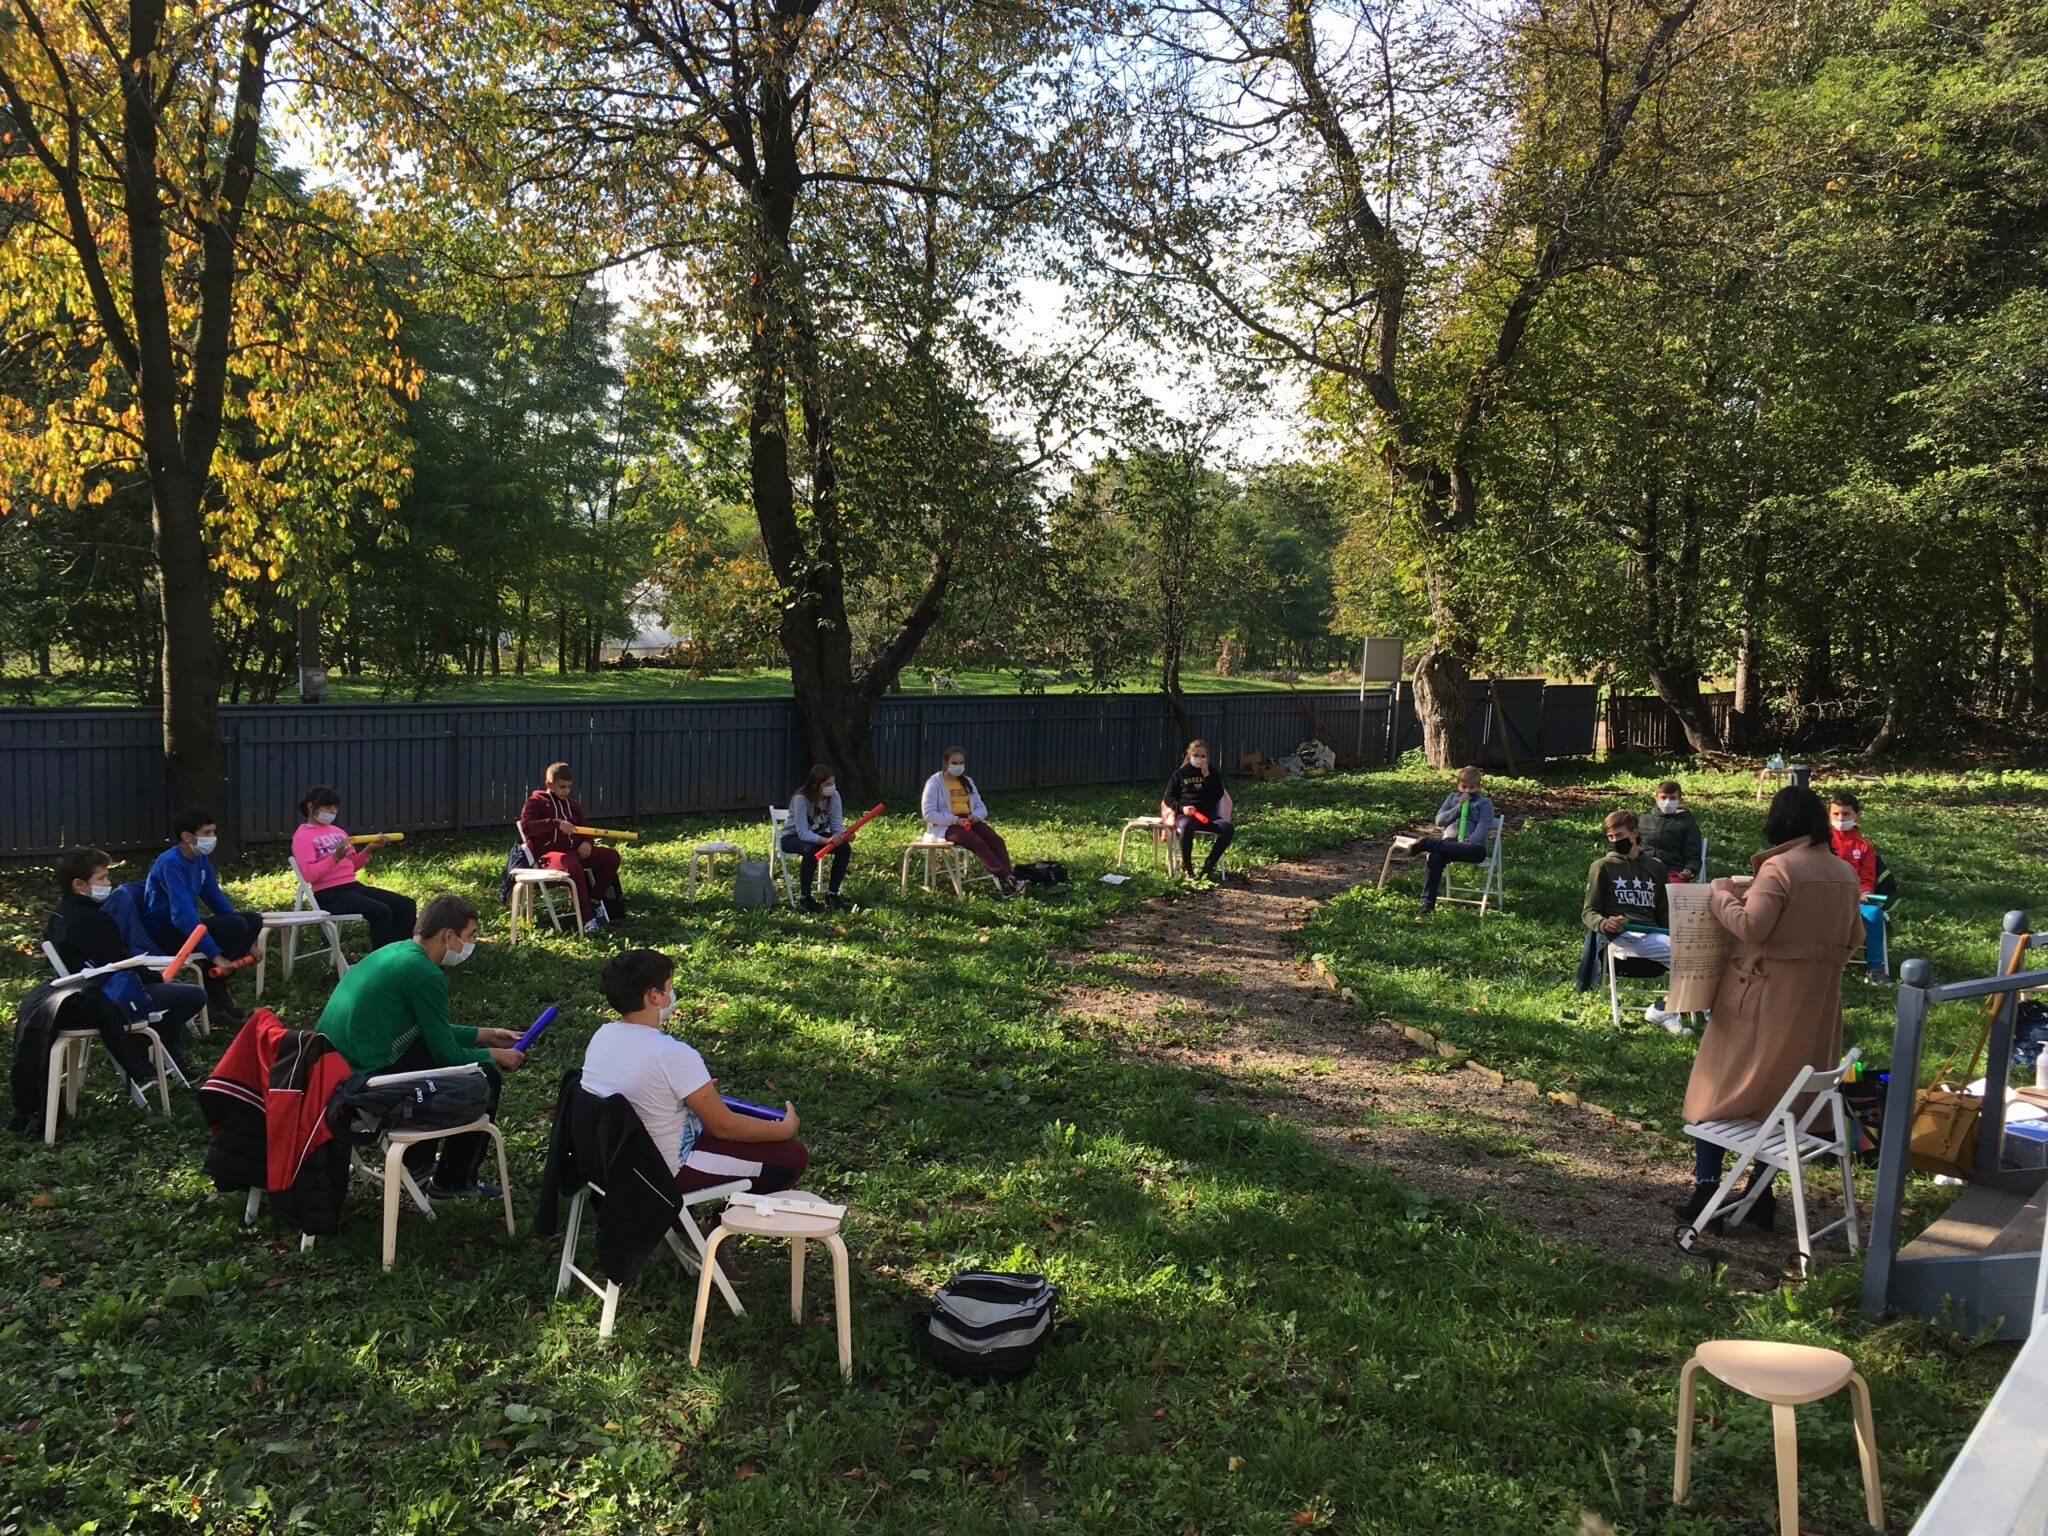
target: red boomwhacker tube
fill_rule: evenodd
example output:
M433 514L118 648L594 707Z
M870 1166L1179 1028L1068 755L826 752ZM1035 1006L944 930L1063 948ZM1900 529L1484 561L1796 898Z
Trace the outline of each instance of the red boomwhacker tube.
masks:
M162 980L166 983L173 982L177 973L193 953L208 931L206 924L202 923L196 926L170 963L162 972Z
M821 860L824 856L847 840L865 824L884 811L884 803L878 803L849 827L822 844L810 855L815 860Z

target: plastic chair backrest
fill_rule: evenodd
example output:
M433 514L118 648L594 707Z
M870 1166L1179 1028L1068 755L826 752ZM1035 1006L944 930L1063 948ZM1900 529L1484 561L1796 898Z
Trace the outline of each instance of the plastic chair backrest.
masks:
M293 911L308 911L317 909L318 904L309 882L297 864L295 856L288 855L287 862L296 883L296 889L293 900Z
M1789 1115L1795 1102L1804 1095L1811 1094L1814 1098L1805 1113L1795 1120L1795 1130L1804 1133L1822 1110L1832 1104L1836 1106L1835 1125L1837 1134L1841 1134L1843 1117L1840 1111L1838 1086L1847 1072L1860 1058L1860 1047L1852 1047L1835 1068L1821 1070L1809 1066L1803 1069L1762 1122L1766 1127Z
M41 946L44 954L51 965L58 979L68 978L72 974L63 961L53 941L45 940Z

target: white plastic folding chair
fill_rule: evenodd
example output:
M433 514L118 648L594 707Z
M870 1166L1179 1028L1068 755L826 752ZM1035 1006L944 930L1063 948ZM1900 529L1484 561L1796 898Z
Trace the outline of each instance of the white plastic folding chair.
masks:
M382 1155L382 1168L365 1161L358 1152L351 1150L351 1168L359 1176L382 1187L382 1268L389 1272L395 1264L401 1192L410 1197L418 1210L430 1221L436 1220L435 1205L404 1164L405 1153L415 1145L473 1133L487 1134L494 1144L507 1233L516 1234L512 1193L503 1135L488 1114L461 1125L429 1129L390 1131L379 1138L376 1151ZM380 1074L368 1079L368 1086L378 1087L482 1073L482 1064L472 1062L450 1067Z
M80 1093L92 1046L100 1039L97 1029L70 1029L58 1031L49 1054L44 1105L44 1141L54 1146L60 1112L75 1119L79 1112ZM128 1032L145 1040L156 1076L160 1108L169 1116L168 1079L175 1075L182 1086L190 1087L169 1056L154 1026L163 1016L154 1012L144 1021L128 1025ZM119 970L161 968L171 963L168 956L138 956L120 964L71 972L63 962L54 945L46 940L42 948L59 981L82 985ZM147 1114L148 1100L140 1085L124 1077L132 1103Z
M1621 1027L1623 1005L1653 1004L1666 995L1666 988L1655 980L1669 975L1668 964L1640 956L1620 955L1611 941L1605 948L1605 961L1609 984L1611 1019L1615 1027ZM1700 1022L1695 1013L1688 1012L1675 1016L1684 1020L1686 1032L1696 1032ZM1621 969L1624 965L1635 968L1625 975Z
M262 926L257 938L255 995L262 997L267 981L269 942L272 932L280 935L281 961L284 977L288 980L296 966L300 931L317 927L327 940L328 957L338 981L350 968L340 940L340 928L343 923L368 922L361 914L333 914L322 909L293 856L286 859L295 883L293 906L288 910L262 913Z
M797 879L792 873L791 864L807 855L787 853L782 846L782 837L789 824L790 812L788 808L778 808L771 805L767 811L770 827L769 851L771 861L783 888L788 905L793 908L797 906Z
M599 1330L600 1339L611 1337L622 1292L619 1282L609 1278L601 1284L574 1262L584 1215L592 1194L600 1201L606 1196L603 1187L589 1182L572 1197L554 1295L561 1296L573 1278L600 1298L602 1305ZM683 1195L678 1222L665 1235L665 1243L687 1275L700 1275L706 1258L706 1242L691 1213L694 1207L750 1190L752 1179L736 1179ZM745 1311L723 1270L713 1260L711 1278L734 1316L743 1316Z
M522 915L529 928L536 922L535 897L538 892L556 933L563 931L562 919L555 905L553 892L558 886L569 893L572 914L581 911L575 903L574 877L569 872L538 865L522 835L515 833L513 858L524 860L523 866L511 869L512 885L508 907L508 944L518 944Z
M1446 864L1438 897L1438 902L1477 906L1482 918L1490 908L1505 913L1503 852L1505 824L1497 819L1490 834L1486 858L1475 865ZM1474 875L1460 876L1463 870L1474 870Z
M1861 1247L1853 1177L1853 1140L1839 1085L1861 1054L1853 1047L1834 1069L1803 1068L1770 1111L1761 1120L1727 1119L1685 1125L1685 1135L1738 1154L1708 1204L1691 1224L1677 1230L1678 1246L1690 1250L1701 1231L1716 1219L1738 1224L1767 1191L1778 1170L1788 1174L1798 1244L1797 1257L1802 1276L1809 1268L1814 1240L1844 1228L1852 1256ZM1805 1199L1805 1169L1830 1157L1839 1164L1844 1190L1844 1217L1812 1233ZM1738 1191L1739 1180L1752 1164L1762 1164L1768 1172L1751 1191ZM1794 1111L1798 1100L1811 1094L1811 1101L1803 1112ZM1814 1128L1826 1116L1832 1129L1824 1134Z

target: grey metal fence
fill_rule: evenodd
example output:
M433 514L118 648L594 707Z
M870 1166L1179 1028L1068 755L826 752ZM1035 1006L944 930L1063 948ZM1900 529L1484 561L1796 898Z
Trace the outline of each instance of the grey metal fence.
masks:
M347 823L358 830L435 830L508 825L549 760L571 761L587 815L606 823L643 816L758 808L785 801L809 765L791 701L769 700L610 704L432 705L226 708L221 715L227 762L225 799L215 810L249 843L289 838L300 793L312 783L334 783L347 797ZM874 718L878 764L892 797L921 786L948 744L967 748L979 783L991 790L1163 780L1179 756L1180 742L1171 714L1156 695L990 697L905 695L885 699ZM119 850L161 846L170 813L157 716L151 711L112 709L0 709L0 768L13 788L0 819L0 857L41 856L80 840ZM1389 757L1391 700L1385 692L1317 691L1196 696L1188 701L1196 732L1210 739L1225 766L1252 750L1280 756L1311 733L1309 711L1338 751L1380 763Z

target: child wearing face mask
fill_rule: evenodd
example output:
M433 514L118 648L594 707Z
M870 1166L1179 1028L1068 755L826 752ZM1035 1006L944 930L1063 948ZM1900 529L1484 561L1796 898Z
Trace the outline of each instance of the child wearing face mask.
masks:
M376 850L390 840L383 834L357 849L346 830L337 824L340 796L330 785L316 785L305 793L299 805L302 822L292 837L292 856L321 909L335 913L360 915L366 919L372 950L410 938L417 918L416 903L399 892L363 885L357 878Z
M1208 834L1212 844L1199 876L1204 881L1217 880L1219 863L1234 837L1233 804L1219 770L1212 768L1210 746L1199 738L1188 745L1183 762L1169 778L1161 802L1160 812L1163 832L1180 837L1182 871L1193 874L1193 851L1197 835Z
M788 819L781 836L782 851L798 858L802 909L813 912L825 910L813 896L820 860L814 856L823 845L844 831L843 805L836 787L836 774L828 765L814 765L803 786L791 796ZM840 842L829 855L830 875L824 905L844 909L848 904L840 892L852 851L850 842Z
M73 972L132 959L135 953L114 918L101 908L112 894L109 854L95 848L70 848L59 857L55 871L61 896L47 924L45 938L56 948L66 967ZM99 983L101 989L128 1009L132 1022L154 1012L162 1015L154 1028L180 1073L194 1086L200 1080L184 1050L184 1027L200 1013L208 998L201 986L162 982L155 971L133 970L111 974Z
M197 924L205 923L208 929L196 951L205 958L210 1008L217 1022L233 1029L243 1021L243 1014L227 993L227 980L238 962L246 961L263 929L260 915L238 913L221 888L209 857L218 843L216 819L211 812L197 807L183 810L174 818L174 844L155 859L145 880L140 919L152 940L166 955L176 954Z
M1864 924L1866 983L1881 984L1888 979L1886 900L1877 894L1881 863L1873 843L1859 831L1860 801L1852 792L1840 791L1832 795L1829 808L1831 847L1836 856L1849 864L1857 876L1860 895L1859 908Z
M800 1119L787 1100L780 1119L763 1119L734 1110L726 1103L699 1052L663 1028L674 1010L673 964L667 956L650 949L620 951L603 968L601 990L620 1018L602 1025L589 1041L582 1068L582 1087L600 1099L622 1094L630 1102L682 1193L687 1193L737 1178L752 1180L752 1193L770 1193L795 1187L808 1165L808 1150L795 1138Z
M964 748L949 745L942 754L942 769L929 778L921 796L921 812L929 833L972 852L995 879L1005 898L1016 894L1018 887L1003 838L987 825L987 809L972 778L967 775Z
M1682 787L1675 780L1665 780L1656 787L1655 809L1641 817L1640 835L1643 848L1665 865L1672 882L1684 883L1704 877L1704 836L1691 811L1685 804Z
M1632 811L1613 811L1603 822L1608 851L1589 867L1581 919L1587 930L1604 936L1617 957L1644 959L1669 966L1671 950L1668 929L1667 870L1661 861L1641 848L1638 818ZM1665 1011L1661 999L1644 1011L1647 1020L1668 1026L1674 1016ZM1630 926L1660 930L1655 932L1624 932Z
M356 1073L412 1072L478 1062L490 1083L489 1113L495 1115L504 1071L517 1070L523 1063L517 1030L453 1024L447 972L474 954L478 919L475 905L461 896L440 893L421 906L412 940L377 950L350 968L332 991L316 1026ZM406 1164L417 1173L434 1165L433 1196L498 1198L498 1189L476 1182L475 1173L490 1140L484 1132L420 1143L407 1151Z

